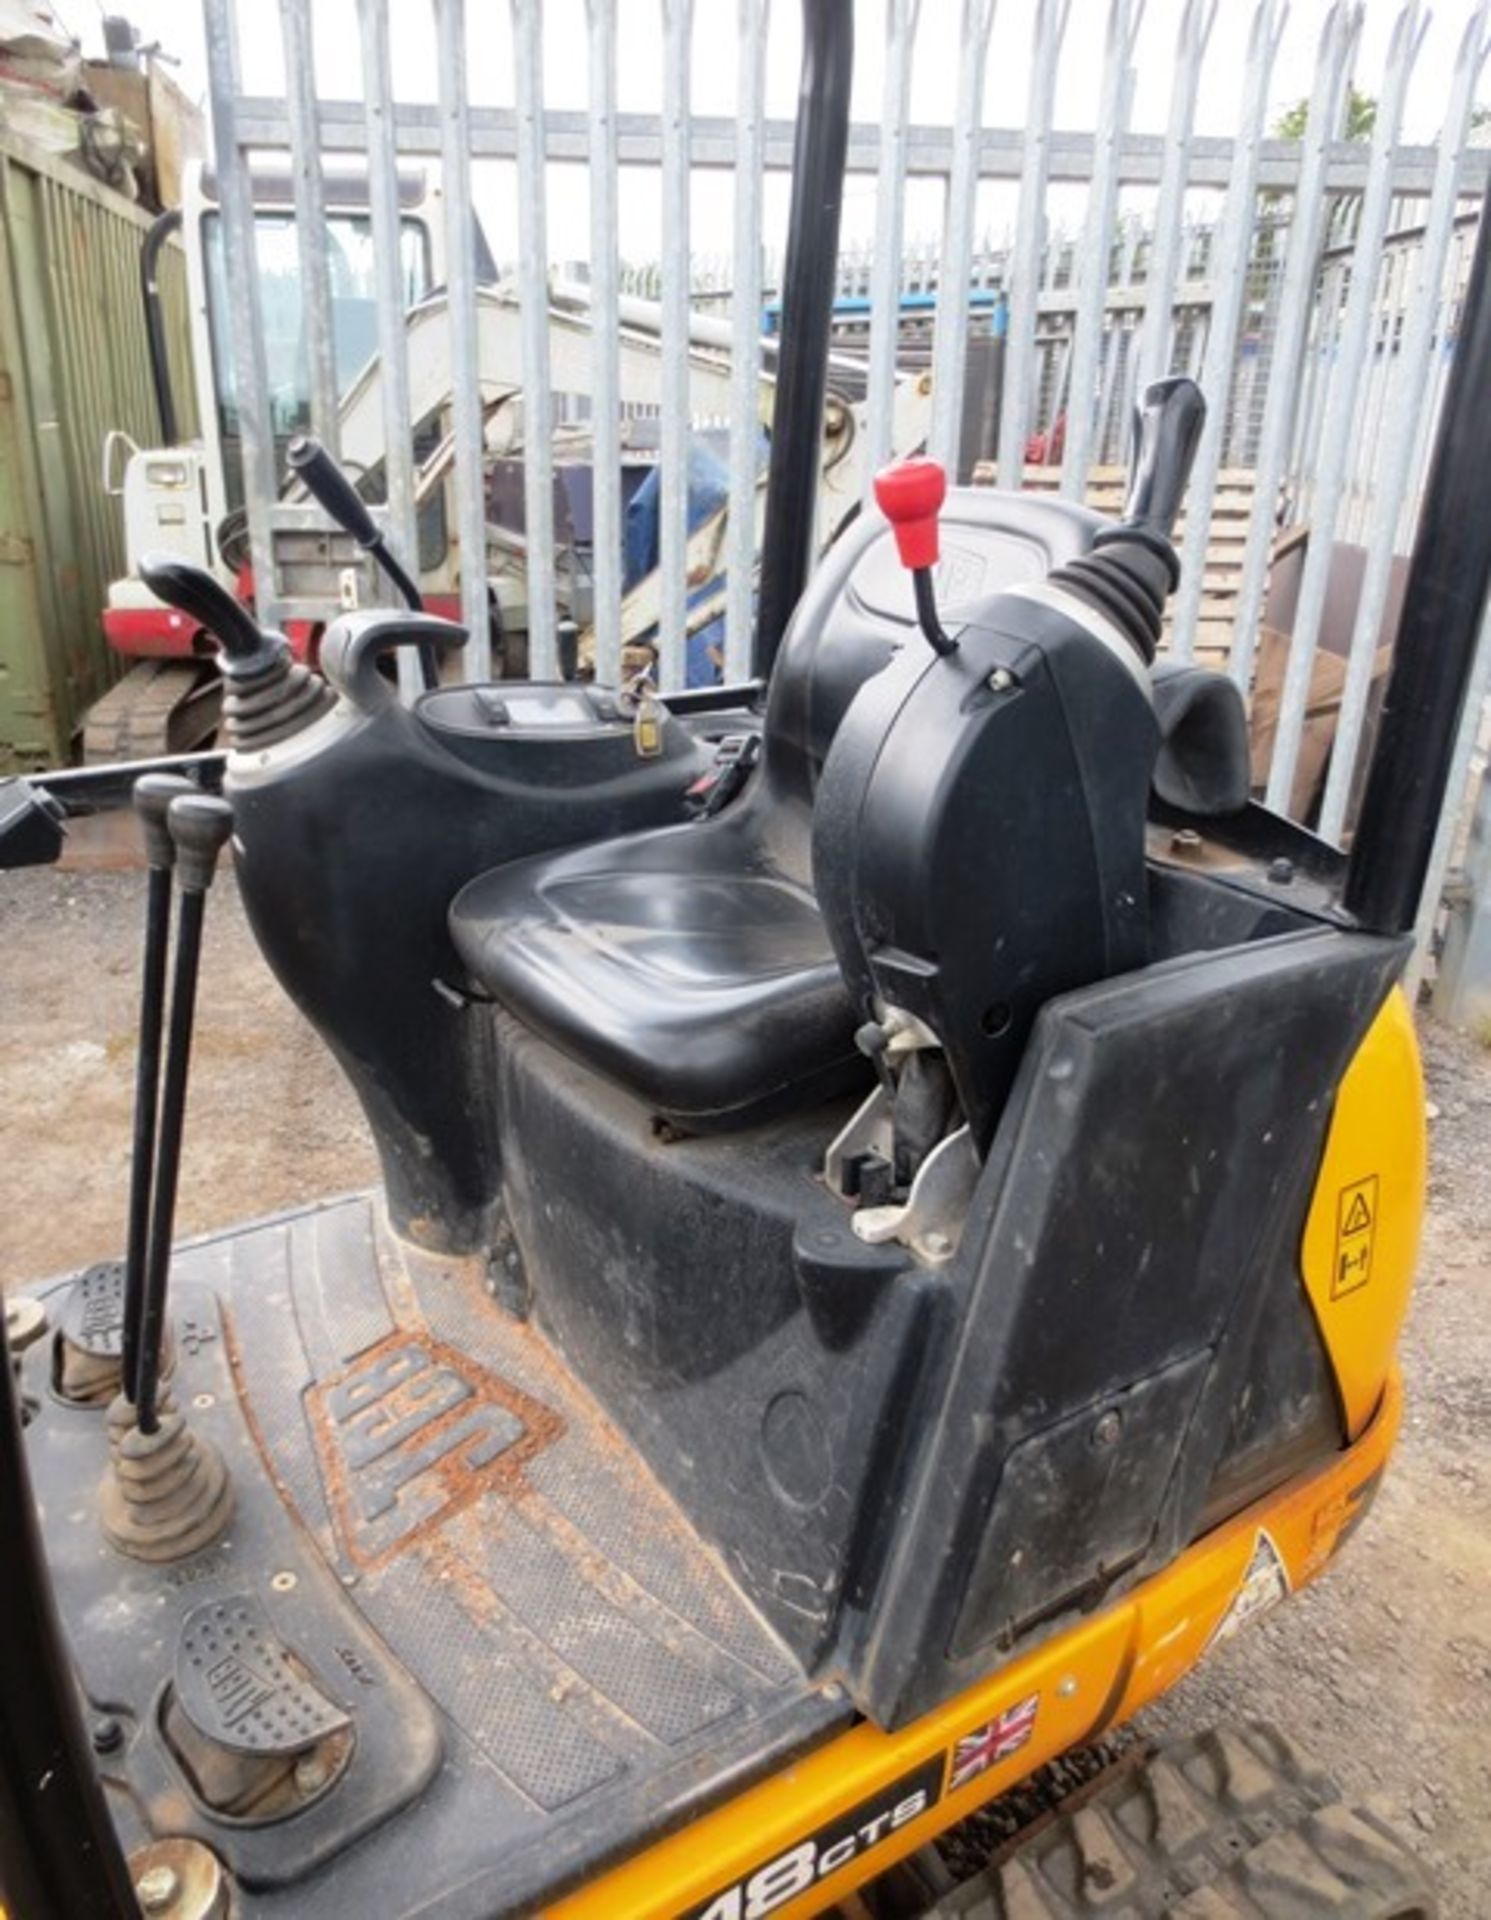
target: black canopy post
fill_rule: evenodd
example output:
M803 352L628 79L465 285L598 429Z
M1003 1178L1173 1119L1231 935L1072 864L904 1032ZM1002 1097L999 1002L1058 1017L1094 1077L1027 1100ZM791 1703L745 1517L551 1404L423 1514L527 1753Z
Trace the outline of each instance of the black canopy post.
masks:
M767 679L793 611L807 581L813 558L817 491L847 145L853 42L852 0L803 0L803 46L789 226L781 300L782 330L777 369L757 622L753 650L753 672Z
M1382 718L1348 870L1343 902L1363 925L1386 932L1409 931L1416 923L1491 580L1491 546L1484 515L1486 480L1491 468L1491 194L1487 190L1418 523Z

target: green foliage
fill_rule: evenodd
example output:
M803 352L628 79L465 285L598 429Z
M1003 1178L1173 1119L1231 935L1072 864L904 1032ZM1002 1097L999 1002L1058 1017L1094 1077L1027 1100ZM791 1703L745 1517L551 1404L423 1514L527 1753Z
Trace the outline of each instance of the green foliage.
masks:
M1352 85L1349 90L1345 132L1345 138L1350 141L1367 141L1373 133L1377 111L1377 101ZM1297 140L1304 137L1311 103L1307 96L1280 114L1273 128L1274 136L1283 139Z

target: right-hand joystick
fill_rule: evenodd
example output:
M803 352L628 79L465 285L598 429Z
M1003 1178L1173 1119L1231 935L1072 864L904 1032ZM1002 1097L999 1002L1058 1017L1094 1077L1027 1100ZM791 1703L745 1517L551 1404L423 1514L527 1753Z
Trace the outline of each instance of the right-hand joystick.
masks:
M876 504L891 524L901 562L911 573L918 619L923 634L936 653L944 656L956 651L957 642L942 629L936 608L932 576L939 557L939 513L947 492L946 474L940 463L929 458L909 458L885 467L874 478Z
M1170 543L1205 419L1207 405L1197 384L1187 376L1173 376L1151 383L1135 407L1133 416L1129 482L1122 518L1116 527L1102 531L1095 543L1100 546L1120 539L1139 540L1167 558L1172 570L1172 586L1178 582L1179 568Z
M1153 659L1160 641L1166 600L1179 581L1179 562L1170 541L1205 417L1206 404L1197 383L1182 375L1151 383L1135 410L1129 488L1122 520L1104 527L1094 536L1092 552L1056 570L1048 577L1102 613L1121 631L1147 666Z

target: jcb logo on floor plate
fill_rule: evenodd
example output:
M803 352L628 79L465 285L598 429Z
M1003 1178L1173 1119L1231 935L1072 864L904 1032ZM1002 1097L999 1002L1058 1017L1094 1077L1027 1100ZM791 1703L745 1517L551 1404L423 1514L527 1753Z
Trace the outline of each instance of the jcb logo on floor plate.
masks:
M502 1474L514 1471L553 1437L559 1425L550 1411L426 1334L400 1331L363 1352L346 1372L313 1388L309 1401L323 1476L345 1550L360 1565L373 1567L420 1538L481 1496Z
M944 1758L941 1754L884 1788L881 1792L715 1895L708 1903L689 1909L679 1920L762 1920L920 1816L941 1797Z

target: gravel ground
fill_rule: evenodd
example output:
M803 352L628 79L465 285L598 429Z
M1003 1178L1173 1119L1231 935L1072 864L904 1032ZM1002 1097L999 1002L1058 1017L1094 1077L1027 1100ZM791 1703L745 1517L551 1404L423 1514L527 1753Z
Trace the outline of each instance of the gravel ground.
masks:
M1491 1053L1426 1021L1433 1146L1431 1204L1416 1302L1401 1352L1409 1391L1404 1439L1368 1523L1324 1580L1226 1646L1145 1719L1149 1734L1184 1732L1226 1717L1270 1717L1326 1762L1352 1797L1373 1800L1406 1831L1440 1881L1445 1920L1485 1920L1491 1904L1491 1438ZM56 1271L118 1252L124 1216L142 875L39 870L0 877L0 1284ZM357 1108L334 1066L259 961L228 872L211 898L178 1229L191 1234L375 1179L375 1160Z
M136 872L72 872L38 868L0 875L0 1284L118 1256L126 1209L144 876ZM356 1103L330 1056L269 975L249 932L230 869L224 868L209 897L177 1222L179 1235L195 1234L330 1193L369 1185L376 1177L376 1158Z

